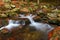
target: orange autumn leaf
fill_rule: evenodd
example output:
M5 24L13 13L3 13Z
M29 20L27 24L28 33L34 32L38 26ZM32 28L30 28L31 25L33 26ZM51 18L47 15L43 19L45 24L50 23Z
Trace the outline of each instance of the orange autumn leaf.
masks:
M11 3L15 4L19 2L17 1L12 1Z
M50 40L50 38L51 38L53 34L53 29L50 33L49 31L48 38L48 40Z
M55 40L58 40L58 37L55 37Z
M5 3L0 1L0 6L3 6L4 4Z
M48 40L50 40L54 33L58 31L60 30L60 26L58 27L57 27L53 30L50 32L49 32L48 36ZM55 37L54 40L58 40L58 37ZM60 32L58 32L58 33L59 33Z
M15 40L15 38L14 37L10 37L10 38L7 39L9 40Z
M17 9L19 6L19 2L17 1L12 1L12 5L13 3L16 7Z

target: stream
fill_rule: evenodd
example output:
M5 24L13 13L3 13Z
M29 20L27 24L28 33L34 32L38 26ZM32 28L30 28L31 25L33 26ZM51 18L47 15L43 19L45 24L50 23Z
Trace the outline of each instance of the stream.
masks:
M27 18L30 22L29 26L33 26L34 27L38 30L48 33L50 31L54 29L51 25L44 23L35 22L33 19L36 15L32 15L32 14L25 16L20 14L20 17L18 18ZM19 27L21 25L25 25L25 21L20 21L19 23L19 20L16 21L11 19L8 21L8 25L5 26L0 28L1 31L2 29L7 28L9 30L13 29L11 28Z

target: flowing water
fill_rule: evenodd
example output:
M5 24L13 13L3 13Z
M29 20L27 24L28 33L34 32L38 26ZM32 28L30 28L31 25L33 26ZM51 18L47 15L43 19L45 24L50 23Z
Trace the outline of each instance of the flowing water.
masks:
M32 26L36 28L38 30L40 30L44 32L48 32L52 30L53 29L55 29L53 27L48 24L47 24L36 22L32 19L37 15L35 15L29 14L31 15L23 16L25 15L20 15L20 18L28 18L31 23L30 26Z
M53 29L55 29L53 27L48 24L47 24L36 22L32 19L37 15L35 15L29 14L31 15L23 16L25 15L20 15L19 19L20 18L25 18L29 19L30 23L31 22L29 26L33 26L34 27L38 30L45 32L47 32L47 33ZM19 27L21 24L24 25L25 25L25 22L23 21L22 20L20 24L19 21L9 20L9 24L6 26L0 28L1 31L3 28L8 28L6 29L10 30L15 27Z
M9 20L9 21L8 25L0 28L1 31L3 29L6 28L9 30L10 30L15 27L18 27L20 25L19 22L20 21Z
M47 24L36 22L32 19L37 15L32 15L32 14L25 16L20 14L20 17L18 18L25 18L29 19L30 22L29 27L35 28L34 27L38 30L36 31L40 31L38 32L42 31L44 34L43 39L46 40L48 39L47 34L48 32L54 29L53 27L48 24ZM1 27L0 30L4 29L5 28L11 31L12 28L19 27L22 25L26 25L24 20L14 20L10 19L8 22L8 25L6 26Z

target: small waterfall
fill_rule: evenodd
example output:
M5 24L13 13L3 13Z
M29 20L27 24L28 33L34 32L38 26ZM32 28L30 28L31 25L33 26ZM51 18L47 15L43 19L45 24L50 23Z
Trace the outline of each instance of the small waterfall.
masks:
M25 15L20 15L19 19L20 18L28 18L31 23L29 26L33 26L34 27L38 30L40 30L44 32L48 32L52 30L53 29L55 29L53 27L48 24L47 24L36 22L32 19L37 15L35 15L29 14L31 15L23 16ZM21 20L23 21L20 21L20 24L18 20L17 21L13 20L9 20L9 21L8 25L0 28L1 31L3 28L8 28L6 29L10 30L15 27L17 27L21 25L25 25L25 21Z
M19 22L20 21L9 20L9 24L6 26L0 28L0 30L4 29L5 28L9 30L10 30L15 27L18 27L20 25Z
M34 26L37 30L42 30L40 31L48 32L52 30L53 28L54 30L54 28L47 24L35 22L33 19L34 16L35 18L35 15L29 14L31 15L23 16L25 15L20 15L20 18L28 18L31 23L30 26Z

